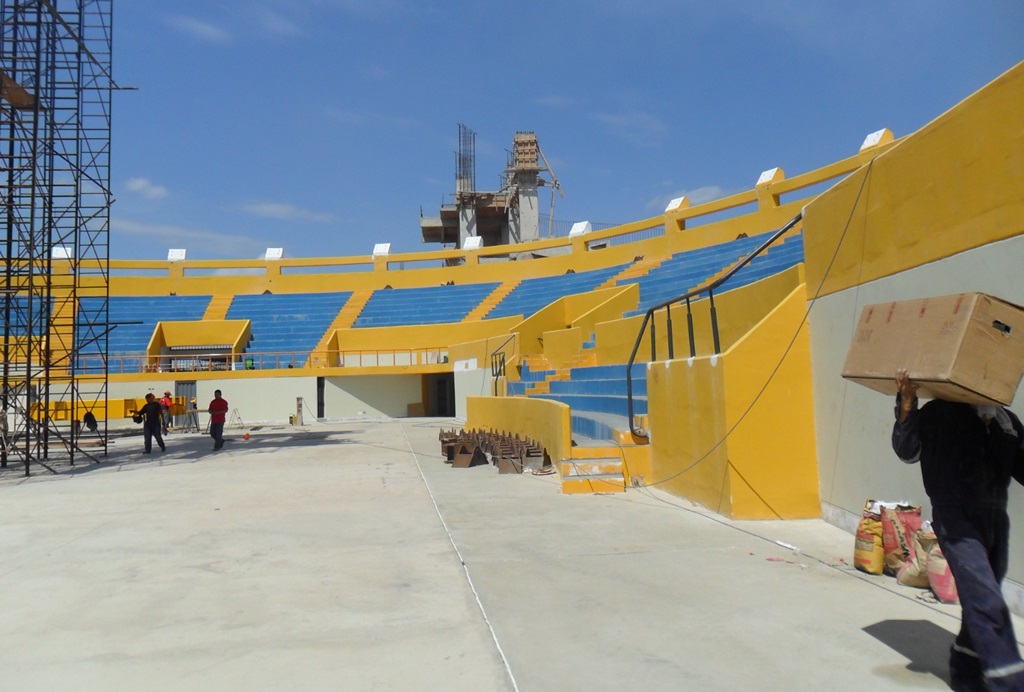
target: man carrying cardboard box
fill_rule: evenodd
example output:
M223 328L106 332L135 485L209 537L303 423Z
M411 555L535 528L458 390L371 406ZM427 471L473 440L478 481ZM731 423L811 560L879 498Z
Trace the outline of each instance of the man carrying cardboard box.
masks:
M954 690L1024 690L1024 665L1018 648L1009 611L1000 586L1008 567L1009 520L1006 509L1010 477L1024 484L1024 428L1017 416L1002 406L969 404L935 399L918 409L917 384L911 381L906 369L896 371L897 399L892 441L894 452L906 463L921 462L922 478L933 509L932 525L956 583L962 609L962 625L950 652L951 683Z

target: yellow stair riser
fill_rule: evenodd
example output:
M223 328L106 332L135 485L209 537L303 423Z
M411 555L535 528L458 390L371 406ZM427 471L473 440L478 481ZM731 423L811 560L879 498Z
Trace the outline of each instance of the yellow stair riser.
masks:
M578 478L602 474L622 474L622 461L618 459L608 459L606 460L581 460L563 461L561 464L561 475L563 479Z
M562 490L563 494L587 494L620 492L625 492L625 485L623 481L616 482L599 479L584 478L571 478L563 479L562 484Z

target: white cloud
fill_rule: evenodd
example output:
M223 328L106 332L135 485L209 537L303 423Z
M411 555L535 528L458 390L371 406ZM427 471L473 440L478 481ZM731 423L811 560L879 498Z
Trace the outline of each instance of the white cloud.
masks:
M268 202L256 202L244 205L242 209L247 213L259 217L277 219L287 221L301 221L330 222L334 218L331 214L315 212L284 203Z
M231 33L213 24L185 15L172 15L165 19L167 24L197 39L215 43L225 43L231 39Z
M128 191L136 193L148 199L161 199L167 197L169 193L166 187L155 184L146 178L142 177L133 177L126 181L125 187Z
M114 217L110 223L112 232L116 235L123 235L143 238L146 242L159 248L185 248L200 249L206 254L229 256L236 256L246 248L266 246L266 241L241 234L235 234L192 228L171 224L159 224L135 221Z
M640 146L651 147L660 145L667 130L666 124L651 114L638 111L634 111L619 114L595 113L591 117L595 120L614 132L621 137Z
M248 8L249 16L263 32L278 36L297 36L302 33L298 25L268 7L262 6Z

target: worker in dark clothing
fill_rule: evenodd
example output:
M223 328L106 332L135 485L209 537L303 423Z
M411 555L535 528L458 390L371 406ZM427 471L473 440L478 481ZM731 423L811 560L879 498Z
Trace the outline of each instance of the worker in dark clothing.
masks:
M982 406L934 399L918 409L917 388L904 368L896 372L897 398L892 443L895 452L905 463L921 462L922 479L933 509L932 526L955 581L962 609L962 624L950 652L951 685L954 690L1024 690L1024 665L1017 644L1008 608L1000 586L1008 568L1009 521L1006 509L1010 478L1024 483L1024 427L1014 413L1000 406Z
M90 410L83 415L83 423L86 429L99 435L98 428L98 422L94 414Z
M160 403L151 392L145 396L147 402L138 413L143 416L144 444L144 454L150 454L152 450L152 439L155 438L162 452L167 450L162 436L163 414L163 409Z

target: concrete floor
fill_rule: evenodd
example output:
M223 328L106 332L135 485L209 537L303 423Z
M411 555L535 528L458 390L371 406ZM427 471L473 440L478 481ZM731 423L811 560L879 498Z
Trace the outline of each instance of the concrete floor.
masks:
M562 496L556 476L498 475L494 468L453 469L441 461L437 433L451 421L418 419L265 427L243 442L239 430L219 453L203 435L169 435L167 453L142 456L142 437L118 439L106 462L23 478L18 467L0 472L0 677L6 690L152 690L641 690L946 689L946 648L959 625L959 608L922 601L922 592L852 570L852 536L821 521L733 522L654 489L602 496Z

